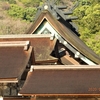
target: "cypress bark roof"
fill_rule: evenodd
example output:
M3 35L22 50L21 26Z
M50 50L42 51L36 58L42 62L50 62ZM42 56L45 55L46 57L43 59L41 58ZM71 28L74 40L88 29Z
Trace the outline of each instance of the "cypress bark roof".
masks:
M30 46L28 50L24 50L24 47L22 46L18 46L18 45L16 46L0 46L0 83L6 82L10 82L10 83L14 82L18 82L18 80L19 80L27 65L31 55L32 50L32 46L31 48Z
M65 41L66 41L71 45L79 52L86 57L92 61L97 64L100 64L100 58L97 54L92 51L94 50L92 50L87 46L86 45L72 30L66 27L52 16L52 15L49 11L45 10L44 10L32 25L26 33L27 34L34 34L36 30L40 25L43 21L44 20L46 19L53 28L58 32L61 37L65 39Z
M53 66L47 65L49 66L45 66L41 65L43 66L34 66L33 72L29 72L26 80L25 83L20 92L20 94L29 96L33 95L40 96L87 96L93 96L98 95L99 97L100 87L100 79L99 81L100 73L100 67L98 66L82 66L84 65L76 66L67 66L67 67L63 65L63 66ZM94 89L94 86L96 90L92 90Z

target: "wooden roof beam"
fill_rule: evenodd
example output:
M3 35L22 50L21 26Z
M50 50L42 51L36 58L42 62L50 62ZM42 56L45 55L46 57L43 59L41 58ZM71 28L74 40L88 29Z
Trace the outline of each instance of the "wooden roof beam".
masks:
M40 38L47 37L45 38L50 37L50 34L22 34L24 35L20 34L18 35L0 35L0 39L3 39L1 38L5 39L16 38L14 39L19 38ZM27 42L25 41L23 41L23 42ZM22 42L22 41L21 41L21 42Z
M18 79L17 78L14 78L10 79L0 79L0 83L18 83Z
M55 6L59 9L66 9L68 7L66 6L58 5L60 6Z
M75 69L79 70L83 70L81 69L86 70L93 69L91 70L98 69L96 70L100 69L100 65L32 65L30 69L30 73L31 72L34 70L68 70L70 69L77 70Z
M75 16L68 17L68 15L67 17L66 15L66 20L75 20L79 18Z
M64 15L69 15L74 13L71 11L67 11L69 12L64 12L63 11Z

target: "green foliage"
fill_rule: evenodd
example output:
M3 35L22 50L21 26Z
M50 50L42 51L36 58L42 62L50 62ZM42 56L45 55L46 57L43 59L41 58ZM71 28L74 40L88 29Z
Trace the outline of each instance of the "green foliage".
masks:
M10 7L9 11L8 9L8 14L13 17L23 19L21 20L26 20L31 22L32 21L33 21L34 16L32 15L35 15L37 9L33 7L28 7L24 8L15 4L11 4Z
M42 1L43 0L18 0L21 2L27 7L36 7L40 5Z
M92 50L94 50L100 57L100 37L99 39L100 35L100 34L98 35L93 36L95 37L92 36L89 40L88 38L88 42L86 42L87 46L90 46L88 47L92 48ZM99 37L98 38L98 36L99 36Z
M11 4L10 7L9 11L8 9L8 14L13 17L18 18L22 18L23 20L24 13L25 11L23 10L25 9L15 4Z
M25 9L25 11L24 15L23 20L27 20L31 22L34 20L32 19L36 16L32 16L36 14L37 9L33 7L29 7Z
M78 8L75 10L74 15L79 17L79 20L76 21L79 27L79 31L81 35L81 36L80 38L92 49L99 55L100 55L100 38L97 38L97 36L100 37L100 0L80 0L80 4Z

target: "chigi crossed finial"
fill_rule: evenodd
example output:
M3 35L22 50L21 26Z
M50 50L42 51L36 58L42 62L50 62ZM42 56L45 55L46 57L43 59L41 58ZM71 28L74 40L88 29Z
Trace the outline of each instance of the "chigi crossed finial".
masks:
M44 5L38 8L38 12L37 15L38 15L42 12L40 11L47 10L53 14L56 19L62 19L66 21L67 20L73 20L78 18L75 16L70 16L72 17L68 16L72 14L74 9L75 9L77 4L74 5L71 9L67 10L68 5L58 5L56 4L58 0L45 0Z

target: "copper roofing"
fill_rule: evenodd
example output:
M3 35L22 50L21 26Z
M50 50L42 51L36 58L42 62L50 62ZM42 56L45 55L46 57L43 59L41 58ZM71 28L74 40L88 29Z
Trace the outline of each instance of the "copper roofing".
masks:
M33 60L35 57L35 63L51 62L56 62L58 59L54 57L50 56L50 55L54 49L56 42L56 40L50 40L50 35L42 34L44 35L36 35L38 34L28 35L30 34L26 35L25 34L23 35L2 35L0 36L0 40L1 42L6 41L11 41L9 42L16 41L29 41L31 46L33 47L33 51L34 55L32 56L34 56Z
M84 66L80 65L74 66L68 66L60 65L52 66L48 65L50 66L34 66L34 68L33 72L29 72L26 80L25 83L20 92L20 94L30 96L28 95L45 96L87 96L92 96L99 95L100 97L100 78L99 80L100 74L100 66Z
M6 46L8 47L4 46L0 46L0 83L5 82L18 82L18 80L22 74L26 67L30 58L32 50L32 46L31 48L30 46L28 50L24 50L24 46L8 46L10 47Z
M100 64L100 57L93 52L90 48L85 45L85 44L73 31L66 27L53 17L51 13L50 12L45 10L46 11L41 12L40 16L39 16L29 29L26 33L27 34L34 34L34 33L39 26L43 21L45 19L49 22L56 31L68 42L76 49L81 53L91 60L92 61L96 63L96 64Z

